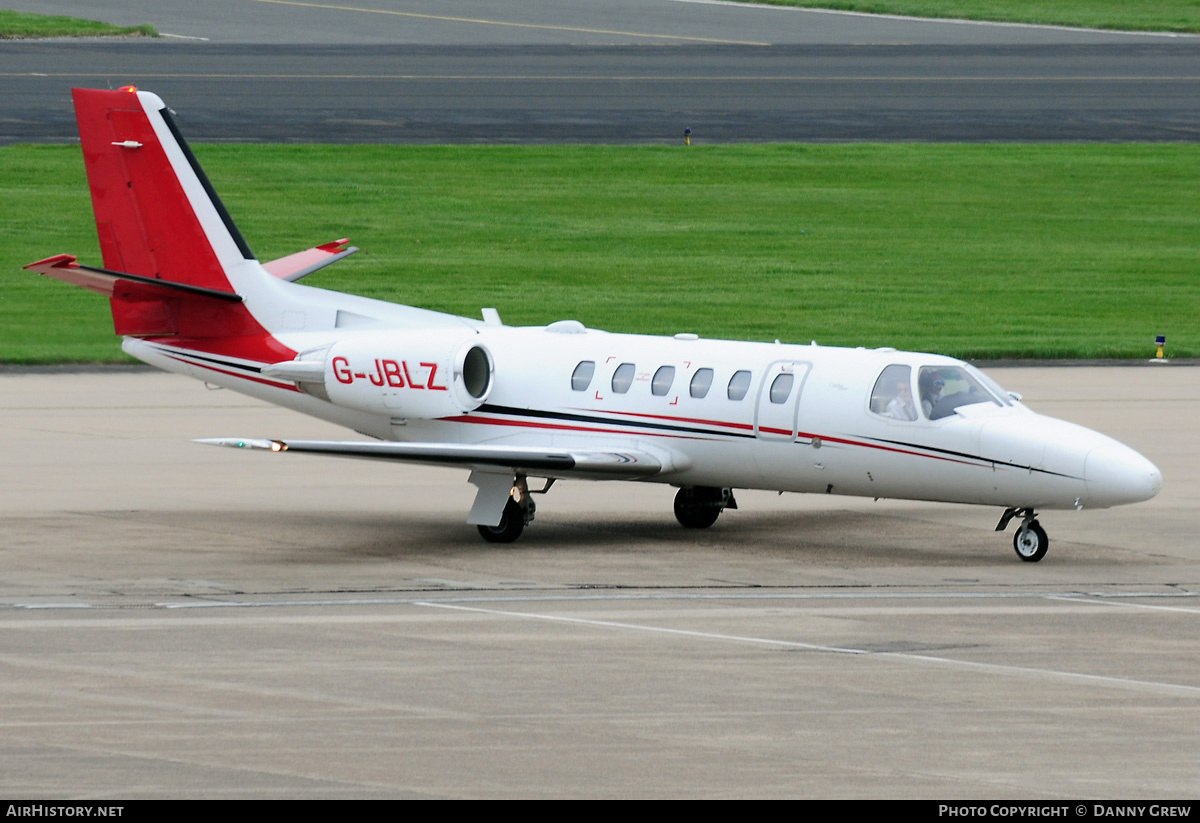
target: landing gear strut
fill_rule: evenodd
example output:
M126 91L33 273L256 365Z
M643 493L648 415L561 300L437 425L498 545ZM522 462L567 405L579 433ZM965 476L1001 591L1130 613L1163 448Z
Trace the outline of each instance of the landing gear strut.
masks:
M1004 531L1011 520L1018 515L1022 517L1022 522L1018 529L1013 541L1015 552L1023 562L1036 562L1041 560L1047 552L1049 544L1048 536L1037 520L1035 511L1030 508L1013 508L1006 509L997 526L995 531Z
M727 508L738 509L731 488L705 487L684 487L679 489L674 501L674 512L679 523L685 528L708 528L714 524L723 510Z

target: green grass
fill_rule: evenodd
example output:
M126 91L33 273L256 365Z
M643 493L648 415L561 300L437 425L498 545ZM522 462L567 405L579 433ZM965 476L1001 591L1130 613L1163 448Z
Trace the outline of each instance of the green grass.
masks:
M158 33L152 25L129 26L116 26L101 22L62 16L52 16L0 10L0 39L46 38L51 37L137 36L157 37Z
M746 2L935 18L951 18L987 21L1021 22L1122 30L1189 32L1200 32L1200 0L1155 0L1151 2L1130 2L1126 0L742 0Z
M1152 354L1154 334L1165 333L1171 356L1199 356L1200 145L882 145L742 145L701 147L517 146L198 146L196 152L255 252L263 261L348 234L365 251L306 280L311 284L477 317L481 306L496 306L509 324L539 324L570 317L609 330L668 334L686 330L710 337L910 348L975 358L1140 357ZM120 359L105 300L91 293L18 270L25 262L65 251L100 264L82 160L76 147L0 148L0 220L8 238L0 250L6 297L0 304L0 361L21 363Z

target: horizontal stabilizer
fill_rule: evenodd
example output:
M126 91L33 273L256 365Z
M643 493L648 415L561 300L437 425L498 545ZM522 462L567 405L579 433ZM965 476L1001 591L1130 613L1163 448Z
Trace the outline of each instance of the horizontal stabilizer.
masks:
M350 239L344 238L339 240L324 244L264 263L263 268L275 277L291 282L297 281L329 265L345 258L359 251L359 247L345 247Z
M191 297L209 298L231 302L241 302L243 298L239 294L187 284L86 266L78 264L75 256L63 254L26 265L25 269L100 293L112 298L133 302L184 298Z
M412 443L365 441L282 441L276 440L221 438L195 441L203 444L281 452L296 452L441 465L492 467L544 476L583 476L612 479L644 477L660 473L664 467L659 459L646 452L620 450L471 445L447 443Z

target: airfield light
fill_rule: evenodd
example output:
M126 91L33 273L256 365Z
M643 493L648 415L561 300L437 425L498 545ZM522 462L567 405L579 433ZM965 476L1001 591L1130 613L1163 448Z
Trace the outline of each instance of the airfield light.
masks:
M685 141L685 145L690 146L691 129L686 127L684 131Z
M1156 352L1156 358L1164 358L1165 335L1157 335L1155 341L1157 351Z

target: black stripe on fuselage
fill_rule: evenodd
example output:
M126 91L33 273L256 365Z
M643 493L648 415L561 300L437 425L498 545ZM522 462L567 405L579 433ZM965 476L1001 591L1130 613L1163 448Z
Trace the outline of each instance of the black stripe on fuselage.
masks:
M208 355L203 355L189 349L179 349L158 345L156 348L163 353L197 360L222 366L226 368L235 369L256 374L261 374L261 366L252 366L237 362Z
M530 409L484 404L474 411L505 416L517 416L541 419L549 419L598 425L615 425L648 430L687 434L716 435L742 439L755 439L753 434L684 426L674 424L649 422L624 419L614 419L598 416Z
M873 437L862 437L862 439L897 446L922 450L939 454L969 459L1053 476L1076 480L1083 480L1083 478L1072 475L1003 460L994 459L953 450L938 448L920 444Z

